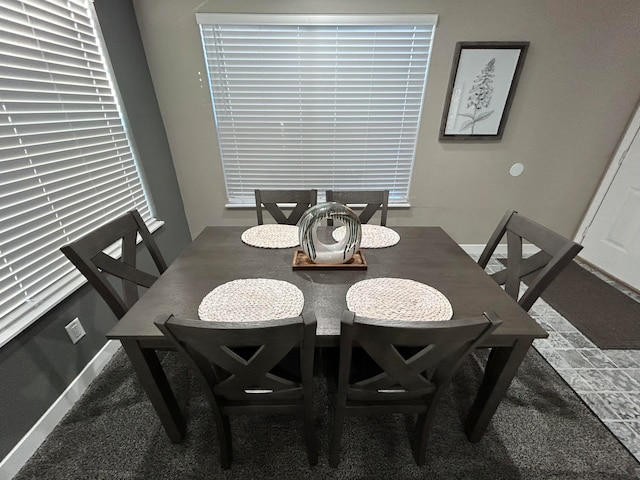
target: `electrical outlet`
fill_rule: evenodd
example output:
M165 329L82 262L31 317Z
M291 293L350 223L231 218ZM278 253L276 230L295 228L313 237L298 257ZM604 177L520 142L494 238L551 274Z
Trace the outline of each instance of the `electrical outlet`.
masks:
M86 335L86 333L79 320L79 318L76 318L69 323L69 324L64 327L71 340L75 344L82 338Z

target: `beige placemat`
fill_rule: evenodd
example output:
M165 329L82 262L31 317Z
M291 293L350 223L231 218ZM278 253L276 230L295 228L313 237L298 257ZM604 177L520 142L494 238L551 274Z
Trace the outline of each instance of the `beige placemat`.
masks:
M350 287L346 296L347 308L359 316L388 320L429 321L450 320L453 314L452 306L446 297L436 289L428 285L413 280L397 278L376 278L358 282Z
M217 287L204 297L198 308L198 315L201 320L223 322L231 322L254 321L278 319L300 316L304 303L303 291L291 283L279 280L260 278L257 279L240 279L225 283Z
M290 248L299 245L298 227L294 225L272 224L265 224L252 227L243 232L241 238L243 242L254 247L265 248Z
M398 243L400 239L399 233L385 226L366 224L362 224L362 237L360 247L364 249L371 248L383 248L392 246ZM342 226L335 229L332 233L334 240L339 241L343 238L346 232L346 227Z

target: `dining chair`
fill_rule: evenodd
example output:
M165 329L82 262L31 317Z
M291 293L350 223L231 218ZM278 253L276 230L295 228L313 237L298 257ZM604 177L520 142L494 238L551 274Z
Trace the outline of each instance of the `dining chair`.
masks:
M64 246L60 249L102 297L114 313L118 319L122 318L139 298L138 286L150 287L158 276L136 268L137 252L137 237L140 236L143 245L148 251L160 275L167 269L167 265L154 239L137 210L132 210L96 229L79 239ZM103 250L121 240L121 255L119 259L114 258L103 251ZM122 291L120 294L109 280L109 275L122 280Z
M570 240L524 216L515 211L507 211L495 230L485 247L478 261L479 265L484 269L502 238L506 235L507 239L507 255L506 268L492 274L492 278L500 285L505 285L506 292L517 301L525 311L529 310L542 293L557 276L573 259L583 247L579 244ZM540 249L536 253L523 259L523 240ZM528 287L519 298L521 279L528 275L532 275L531 279L527 281Z
M273 190L255 189L255 195L257 218L259 226L263 224L263 217L262 206L268 211L278 224L296 225L306 210L317 203L317 189L303 190ZM295 204L290 212L287 216L279 204Z
M318 462L313 417L313 370L316 330L316 320L313 312L299 317L255 322L214 322L176 318L170 315L156 319L155 324L191 367L197 380L204 390L213 412L219 445L221 466L226 469L230 467L232 459L232 442L229 416L236 414L261 414L266 415L285 413L302 415L304 420L304 438L309 464L314 465ZM277 367L285 357L289 358L292 353L298 356L299 378L282 373Z
M388 207L389 190L326 190L326 200L329 202L338 202L349 206L353 209L353 205L365 205L359 214L360 222L364 224L368 222L378 210L381 210L380 225L386 226L387 213ZM333 221L328 219L328 225L332 227Z
M342 432L346 417L394 413L418 414L412 450L417 465L425 464L428 438L438 404L454 373L468 355L496 328L502 323L495 313L486 313L477 317L434 322L396 321L386 321L356 316L352 311L344 311L341 322L338 379L335 415L328 462L335 468L339 462ZM353 378L358 370L353 368L352 355L355 349L363 351L377 367L364 378Z

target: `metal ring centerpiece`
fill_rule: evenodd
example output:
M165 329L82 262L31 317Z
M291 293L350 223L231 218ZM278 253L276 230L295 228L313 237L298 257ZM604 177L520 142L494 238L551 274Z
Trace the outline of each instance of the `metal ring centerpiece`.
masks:
M359 249L362 236L361 224L359 218L355 212L343 204L335 202L325 202L316 205L308 209L298 222L300 245L305 253L314 263L323 264L340 264L347 263ZM320 239L317 231L325 219L330 219L346 227L346 234L337 243L329 233ZM324 243L324 238L331 243Z

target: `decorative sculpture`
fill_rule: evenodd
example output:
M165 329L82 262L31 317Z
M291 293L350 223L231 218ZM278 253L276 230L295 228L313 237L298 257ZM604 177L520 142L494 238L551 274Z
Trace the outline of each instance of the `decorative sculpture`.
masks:
M335 202L324 202L316 205L308 209L298 221L300 245L305 253L314 263L325 264L340 264L347 263L359 249L362 235L360 221L356 213L345 205ZM318 235L317 228L322 225L322 221L329 218L334 219L334 225L342 225L346 226L347 234L335 243L329 233L321 240ZM327 241L334 243L326 243L322 240L326 237Z

